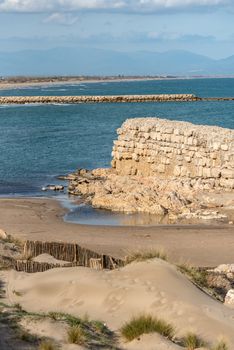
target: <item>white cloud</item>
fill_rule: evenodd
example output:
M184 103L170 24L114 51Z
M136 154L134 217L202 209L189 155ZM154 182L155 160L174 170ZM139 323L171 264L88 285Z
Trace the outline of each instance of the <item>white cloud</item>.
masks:
M60 11L64 11L89 10L97 10L118 9L126 5L125 1L117 0L58 0L0 0L0 12L41 12Z
M148 12L186 10L200 8L213 8L221 6L232 6L232 0L0 0L0 12L59 12L64 11L68 12L84 10L88 11L92 10L111 11Z
M139 4L142 6L146 6L157 7L162 8L160 7L169 8L181 7L196 6L209 6L224 5L230 3L230 1L224 0L139 0Z
M44 19L44 23L52 23L69 26L74 24L77 22L78 18L77 16L73 16L72 14L68 13L62 13L56 12L49 15L49 16Z

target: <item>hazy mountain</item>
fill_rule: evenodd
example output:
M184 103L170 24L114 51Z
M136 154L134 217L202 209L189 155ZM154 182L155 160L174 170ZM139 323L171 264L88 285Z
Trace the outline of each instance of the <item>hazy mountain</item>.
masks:
M28 50L16 52L4 52L0 53L0 75L97 75L116 75L120 74L131 75L209 75L225 74L234 75L234 56L219 60L215 60L204 56L181 50L173 51L169 51L162 53L141 51L132 53L128 53L89 48L80 47L78 48L56 48L48 50Z

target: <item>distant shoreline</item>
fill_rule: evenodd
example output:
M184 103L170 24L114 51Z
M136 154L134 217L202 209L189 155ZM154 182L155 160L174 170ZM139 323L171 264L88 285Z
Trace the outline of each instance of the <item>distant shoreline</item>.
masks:
M61 77L55 78L51 77L45 78L15 78L16 79L11 78L7 78L4 80L0 80L0 90L4 90L21 88L36 87L52 86L71 85L77 85L91 83L99 83L122 82L147 81L153 81L184 80L207 79L222 79L224 78L229 79L234 78L234 76L193 76L189 77L183 76L172 76L160 77L162 76L157 77L151 76L153 77L146 76L132 77L103 77L85 78L73 77L69 78L69 77L65 78ZM20 81L23 79L26 81Z

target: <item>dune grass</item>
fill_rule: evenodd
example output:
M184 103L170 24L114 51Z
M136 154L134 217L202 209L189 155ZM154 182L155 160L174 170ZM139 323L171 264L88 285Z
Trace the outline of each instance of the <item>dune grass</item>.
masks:
M45 340L41 342L39 346L39 350L56 350L59 348L53 344L54 343L49 340Z
M68 325L72 327L74 326L78 326L85 323L85 321L82 321L82 319L69 314L58 312L49 312L48 316L52 319L56 321L65 321Z
M162 250L156 250L152 249L150 250L142 250L130 252L128 256L127 254L126 261L126 263L129 264L135 261L138 262L144 261L156 258L158 258L162 260L167 261L167 257L166 253Z
M191 332L189 332L182 340L182 345L188 350L193 350L201 347L205 347L207 345L200 337L195 334Z
M129 322L127 322L122 326L121 330L121 334L127 341L131 341L136 338L144 334L153 333L158 333L163 336L171 340L173 339L175 332L174 327L170 324L163 320L155 318L150 315L143 315L136 317L132 318Z
M71 344L83 345L85 344L87 340L87 336L85 331L84 330L81 325L77 325L75 326L71 326L68 330L67 337L68 335L68 342Z
M213 350L228 350L228 347L225 341L224 340L220 340L222 341L218 341L220 342L211 349Z
M191 281L197 285L203 288L208 288L208 284L207 279L208 276L207 271L198 269L195 267L191 266L187 264L182 264L177 266L180 271L188 276Z

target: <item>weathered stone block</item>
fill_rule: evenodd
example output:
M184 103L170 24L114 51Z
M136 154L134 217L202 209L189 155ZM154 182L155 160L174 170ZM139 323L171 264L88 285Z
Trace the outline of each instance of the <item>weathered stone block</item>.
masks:
M234 177L234 169L222 169L221 173L222 177L226 178L227 179L233 179Z

